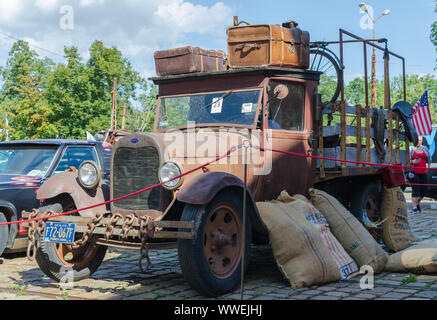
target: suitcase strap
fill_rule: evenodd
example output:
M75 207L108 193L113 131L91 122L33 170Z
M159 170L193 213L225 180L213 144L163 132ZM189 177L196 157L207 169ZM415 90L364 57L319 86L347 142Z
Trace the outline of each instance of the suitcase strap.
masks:
M235 47L235 50L240 51L238 50L242 50L246 47L257 49L260 49L261 47L261 45L257 43L244 43L242 44L241 44Z

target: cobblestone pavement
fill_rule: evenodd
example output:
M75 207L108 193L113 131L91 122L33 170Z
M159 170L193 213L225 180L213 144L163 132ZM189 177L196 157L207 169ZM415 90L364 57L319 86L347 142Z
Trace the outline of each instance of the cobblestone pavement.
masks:
M93 299L132 300L146 299L169 300L204 299L185 282L178 263L177 249L150 251L152 264L147 274L138 273L138 252L129 250L109 250L100 268L88 279L76 282L73 289L61 290L59 284L46 277L40 270L35 262L28 261L24 254L10 254L3 257L3 262L0 266L0 300L23 300L46 299L57 300ZM382 273L375 276L374 289L362 290L359 285L360 276L352 279L309 288L293 290L278 269L269 246L253 247L245 283L244 300L274 300L278 299L301 300L311 299L322 300L437 300L437 275L416 276L405 274ZM409 215L409 221L416 234L424 240L437 239L437 210L427 210L421 214ZM219 298L225 300L240 299L240 288L234 292Z

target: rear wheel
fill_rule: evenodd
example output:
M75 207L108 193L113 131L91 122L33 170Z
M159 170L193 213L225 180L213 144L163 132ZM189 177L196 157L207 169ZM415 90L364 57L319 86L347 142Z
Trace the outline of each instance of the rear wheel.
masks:
M365 188L357 188L353 197L351 205L353 215L361 221L361 210L365 209L368 217L370 221L375 222L381 218L381 194L378 185L375 183L369 183L363 187Z
M241 257L243 248L242 239L242 227L243 223L242 208L242 201L240 197L228 191L220 192L207 206L186 205L181 217L181 221L195 221L195 240L178 240L179 260L184 276L190 285L201 294L212 297L220 296L235 289L241 281ZM249 216L246 219L244 267L245 272L247 269L252 235Z
M95 244L96 239L92 239L84 246L78 249L74 249L68 244L63 244L44 241L41 238L38 242L38 246L36 254L36 260L40 268L47 276L56 281L61 281L68 271L68 276L72 281L76 281L87 278L98 269L104 258L107 248L106 246L100 246ZM74 203L65 198L53 203L47 202L39 209L42 213L48 210L58 213L70 211L75 209Z
M0 256L2 255L6 247L8 239L9 234L9 230L8 225L1 225L0 228ZM0 224L8 222L4 214L5 213L0 212Z

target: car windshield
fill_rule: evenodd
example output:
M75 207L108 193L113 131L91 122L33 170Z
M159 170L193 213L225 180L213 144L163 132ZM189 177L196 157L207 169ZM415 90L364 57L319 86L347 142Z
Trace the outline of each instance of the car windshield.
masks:
M0 146L0 174L19 175L37 177L44 177L52 162L57 150L57 146L50 147L42 146Z
M253 90L249 91L242 91L234 92L232 91L213 93L192 95L186 96L160 98L160 108L159 117L157 123L157 128L162 129L186 126L188 121L195 122L196 125L201 124L220 124L243 125L245 126L254 124L260 94L260 90Z

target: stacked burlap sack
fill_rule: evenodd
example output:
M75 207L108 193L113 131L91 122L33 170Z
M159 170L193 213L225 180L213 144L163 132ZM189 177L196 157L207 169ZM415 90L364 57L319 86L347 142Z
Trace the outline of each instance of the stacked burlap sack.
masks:
M409 224L407 214L407 207L404 194L400 187L391 188L383 187L381 210L383 225L382 223L383 233L382 239L384 243L390 251L398 252L405 249L418 242L421 241L412 231Z
M362 265L371 265L376 273L381 272L388 259L387 255L359 222L333 197L324 192L312 189L311 201L300 195L291 197L284 191L275 201L257 203L259 211L268 229L273 252L277 263L280 270L289 281L293 288L298 288L346 279L352 277Z
M426 241L422 242L412 231L408 223L406 201L403 193L400 187L390 189L385 187L383 189L382 218L386 220L383 225L383 241L388 248L395 253L390 256L385 268L389 272L413 273L418 274L437 273L437 241Z
M353 216L337 199L322 190L309 189L310 199L302 195L291 196L284 190L276 200L268 202L261 202L257 203L260 214L269 231L270 240L275 258L279 269L289 281L293 288L308 287L312 285L337 281L353 277L362 266L371 266L375 274L385 271L394 272L437 273L437 242L419 243L420 239L413 233L408 223L406 201L401 188L389 188L383 187L382 202L382 215L383 241L387 248L396 253L389 256L358 219Z

